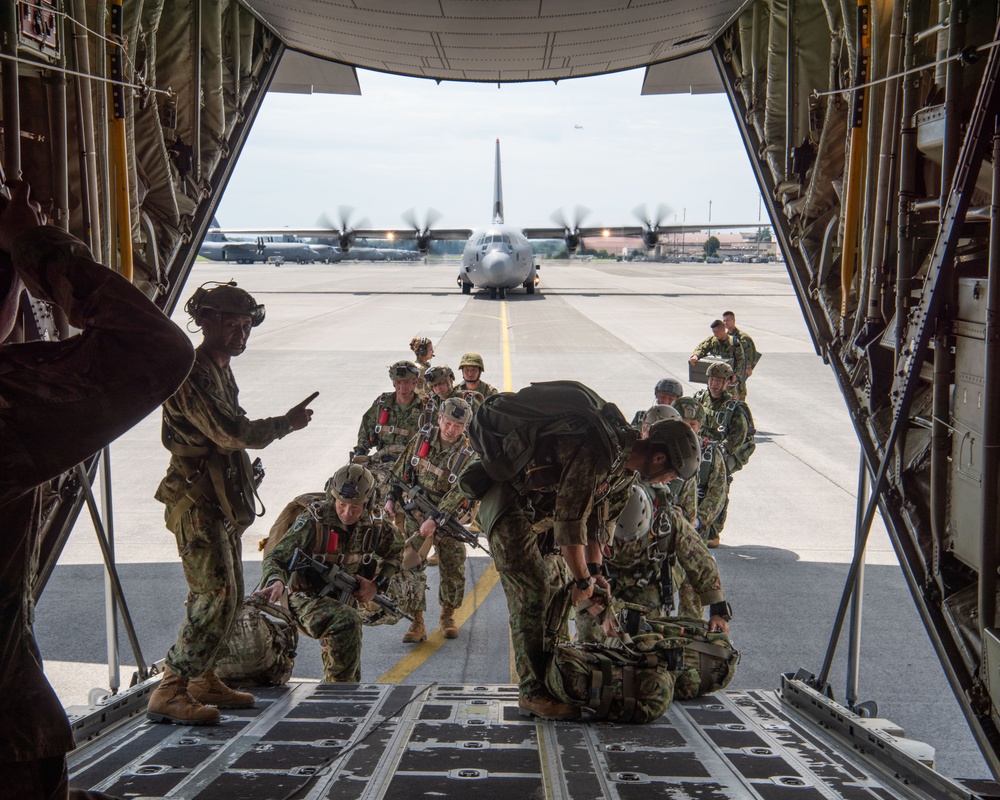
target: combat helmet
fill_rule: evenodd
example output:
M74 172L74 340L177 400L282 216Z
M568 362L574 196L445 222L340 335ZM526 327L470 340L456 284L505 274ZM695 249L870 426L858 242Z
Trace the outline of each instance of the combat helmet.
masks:
M465 399L458 397L450 397L443 402L440 411L441 414L450 420L462 424L467 425L471 420L473 412L471 406Z
M722 378L730 378L735 374L732 368L728 363L722 362L717 362L710 365L706 371L707 377Z
M649 408L644 414L643 423L650 426L662 420L680 420L682 418L678 410L669 405L663 404L656 404Z
M438 365L440 366L430 367L425 371L423 377L425 382L428 386L432 386L446 379L453 384L455 380L455 375L452 369L446 365Z
M668 393L680 398L684 393L683 387L680 381L674 378L667 377L659 380L656 385L653 394Z
M332 499L355 505L367 505L372 496L375 486L375 480L370 470L360 464L350 464L337 470L327 482L325 488L327 495Z
M252 328L259 326L265 318L265 306L257 303L248 292L238 287L235 281L225 283L209 282L199 287L185 305L184 309L196 324L200 324L200 319L205 312L229 313L250 316Z
M633 483L629 490L629 496L623 509L616 521L613 533L613 542L632 542L643 536L650 530L653 514L653 508L648 494L640 485Z
M389 367L389 378L394 381L409 380L416 380L420 375L420 371L418 367L411 362L406 360L402 360L396 362Z
M459 369L466 366L474 366L479 368L481 372L485 372L484 363L480 354L474 352L470 352L463 355L459 365Z
M679 397L674 401L673 406L679 413L682 419L686 421L696 421L703 425L706 419L706 413L704 408L699 402L692 398L686 397Z
M651 445L660 445L662 450L667 453L670 468L677 471L678 475L685 480L693 476L699 468L701 457L701 451L698 437L686 423L678 419L661 421L651 425L647 439Z

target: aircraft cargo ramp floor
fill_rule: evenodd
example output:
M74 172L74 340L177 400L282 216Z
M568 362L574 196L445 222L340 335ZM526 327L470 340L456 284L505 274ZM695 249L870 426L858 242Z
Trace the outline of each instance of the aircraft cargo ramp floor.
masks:
M728 691L691 701L678 702L656 723L644 725L535 721L518 716L516 686L482 686L292 683L284 687L257 690L258 707L241 713L228 712L219 726L189 727L150 723L139 717L70 753L71 784L98 789L123 797L162 797L219 800L306 798L477 798L570 798L673 799L756 798L779 800L797 798L908 798L926 796L976 796L925 768L923 776L903 769L885 772L848 754L866 750L863 744L845 747L789 710L773 691ZM883 732L867 739L880 749L894 738ZM926 795L916 789L922 782L933 790Z

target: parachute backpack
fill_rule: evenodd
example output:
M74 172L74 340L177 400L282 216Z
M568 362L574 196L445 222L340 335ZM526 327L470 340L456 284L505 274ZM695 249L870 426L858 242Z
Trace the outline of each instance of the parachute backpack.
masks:
M514 479L526 468L534 456L536 440L544 436L558 436L588 433L603 445L610 466L620 453L619 431L629 430L628 423L616 405L606 402L589 388L575 381L534 382L516 393L504 392L487 398L476 413L468 432L470 442L481 458L481 466L492 481L505 482Z
M249 596L243 600L231 632L221 644L214 670L221 679L235 685L277 686L286 683L292 675L299 637L294 619L287 609L269 603L259 596Z
M749 408L745 402L734 398L725 404L724 410L720 418L719 427L723 437L728 429L734 416L741 413L747 423L747 435L743 443L732 452L727 454L727 467L731 473L739 470L746 465L756 448L755 438L756 430L753 418Z

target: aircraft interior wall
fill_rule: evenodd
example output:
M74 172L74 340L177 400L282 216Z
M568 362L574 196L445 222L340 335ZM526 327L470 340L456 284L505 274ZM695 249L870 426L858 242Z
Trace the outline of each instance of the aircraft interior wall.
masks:
M792 0L753 3L713 49L817 350L833 368L853 418L881 511L923 620L970 725L994 773L1000 775L1000 688L996 642L997 491L996 416L1000 362L996 308L1000 300L1000 163L998 20L993 4L938 2L805 3ZM861 559L856 555L833 626L839 631ZM812 681L823 689L834 652L831 647Z

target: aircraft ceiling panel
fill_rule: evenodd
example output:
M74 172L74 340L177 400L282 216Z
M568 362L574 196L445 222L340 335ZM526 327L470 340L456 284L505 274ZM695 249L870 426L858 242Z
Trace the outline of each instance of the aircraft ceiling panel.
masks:
M330 0L241 0L292 49L352 66L421 77L452 80L499 81L548 80L582 76L646 66L706 49L739 12L746 0L510 0L386 0L347 3Z

